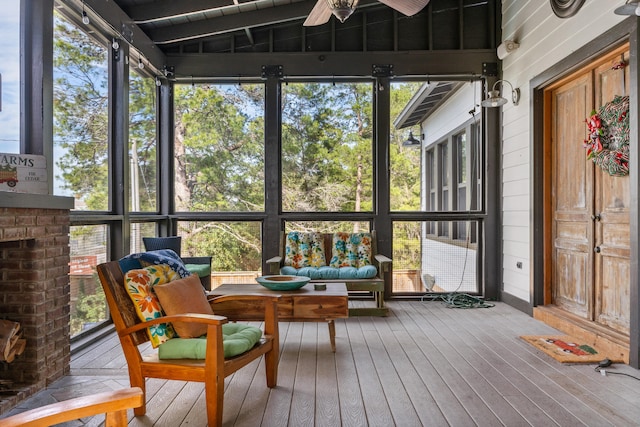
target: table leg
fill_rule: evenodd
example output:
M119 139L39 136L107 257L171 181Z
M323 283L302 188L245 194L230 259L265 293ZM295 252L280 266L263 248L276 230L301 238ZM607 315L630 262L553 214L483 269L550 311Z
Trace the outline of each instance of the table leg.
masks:
M335 325L334 320L327 320L328 324L330 339L331 348L334 353L336 352L335 335Z

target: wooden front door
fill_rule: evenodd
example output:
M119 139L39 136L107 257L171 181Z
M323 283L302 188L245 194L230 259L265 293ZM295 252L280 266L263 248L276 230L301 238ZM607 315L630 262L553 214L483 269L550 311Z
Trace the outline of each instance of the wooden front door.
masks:
M612 100L614 96L628 94L627 45L609 54L547 90L547 98L550 108L547 152L550 157L550 216L551 222L549 243L551 261L548 292L545 299L560 308L588 321L597 323L623 333L629 334L630 301L629 297L630 261L629 216L629 178L611 176L588 160L582 143L587 133L585 121L592 111Z

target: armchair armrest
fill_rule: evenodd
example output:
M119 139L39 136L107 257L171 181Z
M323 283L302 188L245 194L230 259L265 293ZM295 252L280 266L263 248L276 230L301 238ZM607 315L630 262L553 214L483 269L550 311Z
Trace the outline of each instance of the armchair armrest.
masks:
M375 254L375 259L379 265L379 269L380 273L386 272L389 271L389 268L392 262L392 259L380 254Z
M113 426L127 426L127 409L138 408L144 404L144 393L139 387L133 387L125 389L100 393L75 398L51 404L14 415L1 420L1 424L6 427L21 426L33 426L52 425L87 417L102 413L106 414L105 424Z
M280 256L276 256L265 261L269 267L269 270L270 274L279 274L280 269L283 258Z
M212 257L208 256L195 256L193 257L181 257L182 261L186 264L205 264L210 265L211 263Z
M227 318L223 316L192 313L187 313L183 314L163 316L139 323L138 323L119 332L119 336L127 336L156 324L175 322L179 322L202 323L215 326L220 326L223 324L228 322Z

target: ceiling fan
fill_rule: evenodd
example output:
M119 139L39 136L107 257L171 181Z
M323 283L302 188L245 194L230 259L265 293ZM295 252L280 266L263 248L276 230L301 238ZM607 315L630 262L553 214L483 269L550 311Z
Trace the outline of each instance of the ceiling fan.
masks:
M354 12L359 0L318 0L316 4L303 24L305 26L314 26L321 25L329 21L332 14L336 16L342 23ZM382 3L408 16L412 16L420 11L428 4L430 0L377 0Z

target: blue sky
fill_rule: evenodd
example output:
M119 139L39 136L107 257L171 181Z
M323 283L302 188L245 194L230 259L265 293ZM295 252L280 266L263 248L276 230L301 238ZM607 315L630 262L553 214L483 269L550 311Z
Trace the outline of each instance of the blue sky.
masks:
M0 153L19 153L19 147L20 117L19 42L19 20L20 0L0 0L0 46L0 73L2 77L1 99L3 108L0 112Z

